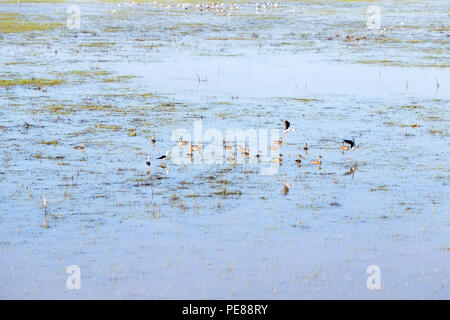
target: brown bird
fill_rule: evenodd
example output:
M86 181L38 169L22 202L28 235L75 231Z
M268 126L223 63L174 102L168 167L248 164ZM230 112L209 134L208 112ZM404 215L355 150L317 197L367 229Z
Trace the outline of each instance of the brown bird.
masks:
M82 142L81 146L75 146L74 149L79 150L84 150L84 145Z
M341 149L343 153L344 151L349 149L346 145L345 147L345 143L343 141L342 144Z
M308 145L306 142L305 145L303 149L306 153L308 150Z
M272 160L273 162L277 162L281 163L283 159L282 158L282 153L281 155L280 153L278 158L273 158Z
M318 160L315 160L311 161L311 163L317 165L321 165L322 161L321 158L322 160L322 156L319 155L318 158Z

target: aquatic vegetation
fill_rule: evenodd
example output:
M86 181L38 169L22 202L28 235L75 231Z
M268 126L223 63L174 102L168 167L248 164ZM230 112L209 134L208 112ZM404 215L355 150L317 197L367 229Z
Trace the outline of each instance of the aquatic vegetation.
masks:
M238 190L229 190L224 187L219 191L213 193L216 195L218 195L226 197L227 196L231 196L233 195L240 196L242 195L242 191Z
M288 97L284 98L280 98L278 99L284 100L288 100L295 101L303 103L318 102L319 100L315 98L297 98L291 97Z
M376 188L369 189L371 190L369 191L389 191L389 188L385 185L381 185Z
M134 76L124 75L120 75L112 78L107 78L102 81L106 82L120 82L125 81L136 77Z
M33 78L29 79L16 79L6 80L0 79L0 86L8 87L11 86L51 86L60 85L64 83L64 81L63 80L55 79L48 79Z
M88 43L85 43L79 44L79 47L94 47L94 48L109 47L115 45L115 43L109 42L92 42Z
M70 71L66 73L70 75L75 75L83 77L91 77L106 76L111 74L112 73L104 70L72 70L74 71Z
M157 298L256 299L325 298L332 297L374 299L374 292L365 287L366 265L374 263L391 273L377 298L447 298L448 268L441 262L449 244L441 242L448 226L446 194L449 177L446 140L448 136L447 27L443 3L427 0L423 3L383 1L382 30L367 30L365 23L369 1L278 1L279 8L256 9L254 3L240 1L234 12L177 8L183 1L126 1L82 2L82 30L66 29L67 6L21 5L12 0L2 9L21 13L2 20L64 24L46 32L1 33L0 129L3 141L0 145L0 231L9 241L0 242L2 252L0 297L67 298L71 293L58 284L64 265L81 263L82 273L96 279L93 290L79 290L77 297ZM259 146L272 145L271 129L283 134L280 119L289 119L298 132L286 134L277 150L263 150L261 158L243 156L236 148L224 149L217 139L223 162L205 164L210 132L232 129L254 129L269 133ZM189 155L179 151L186 163L177 164L172 156L178 142L171 134L180 129L189 131L191 142L202 141L203 147ZM284 161L275 174L262 174L279 152ZM50 229L42 227L43 196L47 197ZM355 138L355 151L341 149L341 140ZM202 120L203 137L192 128L195 120ZM320 155L326 159L321 170L311 163ZM164 162L156 159L168 150L172 153ZM300 166L295 161L299 153L304 157ZM17 273L9 267L23 265ZM44 278L33 276L47 270ZM417 239L427 239L416 248Z
M40 144L51 145L56 146L58 143L56 139L55 139L48 141L42 140L39 142Z
M95 128L109 130L113 131L117 131L122 129L122 127L117 125L100 124L96 124L95 127Z
M62 25L59 23L45 23L33 22L29 21L22 16L16 13L0 12L0 33L11 33L28 32L41 31L52 30Z

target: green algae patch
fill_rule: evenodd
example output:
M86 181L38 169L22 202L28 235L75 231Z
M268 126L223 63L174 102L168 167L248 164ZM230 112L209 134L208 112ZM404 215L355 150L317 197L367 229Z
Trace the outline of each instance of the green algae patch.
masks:
M111 78L107 78L102 81L109 83L114 82L120 82L125 81L130 79L135 78L135 76L121 75Z
M57 145L57 141L58 140L54 139L49 141L43 140L42 139L39 143L41 144L50 145L56 146Z
M90 42L92 43L88 43L80 44L79 47L109 47L114 45L116 43L110 42Z
M31 78L33 79L18 79L4 80L0 80L0 86L4 87L17 86L51 86L63 84L63 80L51 79Z
M319 100L315 98L300 98L292 97L289 97L285 98L278 98L281 100L285 100L294 101L302 103L306 103L319 102Z
M21 5L22 4L31 3L62 3L67 2L64 0L20 0ZM17 4L17 0L0 0L0 3L10 3Z
M20 14L14 13L0 12L0 33L16 33L23 32L42 31L55 29L61 25L60 23L44 23L32 22L22 18Z
M122 127L117 125L102 124L98 124L94 127L97 129L102 129L106 130L117 131L122 129Z
M87 71L81 70L76 70L68 72L68 74L73 75L75 75L84 77L88 77L105 76L109 75L112 73L103 70L95 71L85 70Z
M374 65L380 65L396 67L407 67L428 68L449 68L450 64L444 63L429 64L417 63L404 63L399 61L387 60L357 60L356 62L361 64Z

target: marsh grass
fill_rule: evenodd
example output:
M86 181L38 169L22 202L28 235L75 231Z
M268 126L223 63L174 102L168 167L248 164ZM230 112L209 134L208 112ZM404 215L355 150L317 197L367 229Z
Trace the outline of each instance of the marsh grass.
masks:
M51 86L60 85L64 83L64 81L63 80L55 79L44 79L40 78L24 79L20 78L18 79L4 80L0 80L0 86L6 87L13 86Z
M13 33L24 32L41 31L52 30L62 25L59 23L44 23L32 22L24 18L20 15L16 13L0 12L0 33Z

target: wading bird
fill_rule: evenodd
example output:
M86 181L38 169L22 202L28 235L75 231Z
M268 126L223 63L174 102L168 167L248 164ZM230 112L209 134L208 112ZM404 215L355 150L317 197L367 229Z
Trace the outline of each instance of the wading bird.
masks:
M280 153L278 158L273 158L272 161L275 162L282 163L283 158L282 160L282 153L281 155Z
M355 148L355 143L354 139L352 140L344 139L343 142L349 144L351 148L352 153L351 154L351 161L352 163L353 156L353 152Z
M74 149L77 150L84 150L84 145L82 142L81 146L75 146Z
M318 160L315 160L311 161L311 163L317 165L321 165L322 161L321 158L322 160L322 156L319 155L318 158Z
M181 136L179 139L179 144L180 146L187 145L191 142L188 141L183 141Z
M275 144L282 145L283 141L281 136L279 139L273 142Z
M308 150L308 145L306 142L305 145L303 149L306 153L309 149Z
M355 147L355 142L353 138L353 140L349 140L345 139L344 138L343 143L346 143L350 145L352 151L353 151Z
M295 129L291 127L290 122L287 120L281 120L281 122L282 122L284 126L284 130L283 133L287 133L291 131L295 132L296 131Z
M166 160L169 154L169 150L167 150L165 154L157 158L159 160Z

